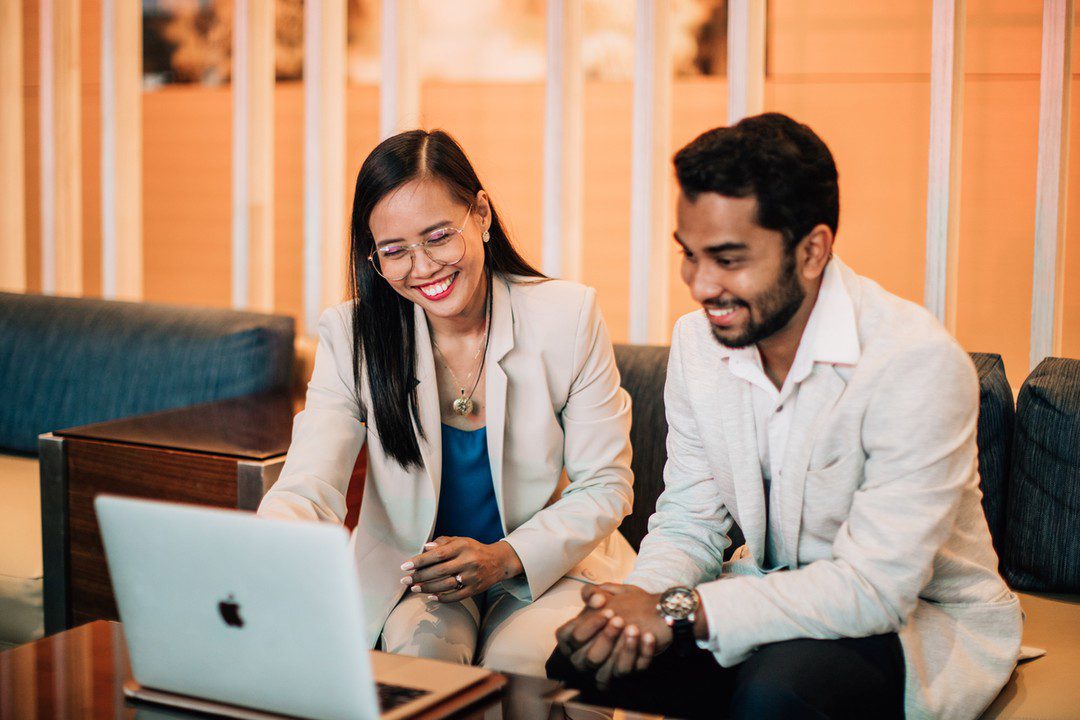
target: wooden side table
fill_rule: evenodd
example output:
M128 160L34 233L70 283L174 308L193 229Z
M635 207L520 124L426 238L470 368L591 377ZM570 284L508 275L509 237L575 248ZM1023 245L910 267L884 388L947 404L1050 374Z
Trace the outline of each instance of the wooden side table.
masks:
M111 493L154 499L253 510L281 472L290 439L292 420L296 406L286 393L249 396L57 431L40 437L45 629L49 634L96 619L118 619L93 503L96 494Z

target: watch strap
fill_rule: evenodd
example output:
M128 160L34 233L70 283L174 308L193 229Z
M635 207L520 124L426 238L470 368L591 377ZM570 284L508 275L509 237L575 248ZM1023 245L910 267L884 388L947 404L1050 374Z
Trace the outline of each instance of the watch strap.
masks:
M676 620L672 623L673 644L679 657L687 657L696 646L696 640L694 632L694 623L693 616L689 617L691 618Z

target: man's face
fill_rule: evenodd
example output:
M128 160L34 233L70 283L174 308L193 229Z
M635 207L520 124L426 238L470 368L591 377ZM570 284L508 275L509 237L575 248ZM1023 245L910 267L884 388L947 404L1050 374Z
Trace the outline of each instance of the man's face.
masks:
M693 203L681 192L678 200L676 240L683 249L681 275L695 301L701 304L706 312L717 340L726 347L737 348L758 343L785 328L797 312L806 297L806 289L799 283L794 252L785 252L782 233L757 225L757 201L754 197L736 198L703 192Z

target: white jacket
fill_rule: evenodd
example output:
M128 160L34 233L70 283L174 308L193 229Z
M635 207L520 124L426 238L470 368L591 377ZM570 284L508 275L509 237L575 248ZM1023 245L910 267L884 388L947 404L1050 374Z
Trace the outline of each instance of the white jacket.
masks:
M766 527L765 503L749 384L733 376L720 359L720 349L702 312L682 317L675 328L665 394L669 431L665 486L629 582L655 592L677 585L697 586L710 626L709 648L723 667L741 663L760 645L799 638L840 638L899 632L906 663L906 711L909 718L976 718L1009 679L1018 656L1022 624L1019 602L1000 577L980 499L976 439L980 389L968 355L927 311L888 293L833 259L854 306L861 356L850 372L819 363L801 385L782 470L779 508L784 549L789 549L790 570L765 574L762 570ZM747 544L721 575L722 557L733 520L744 531Z
M632 508L630 398L621 387L613 351L592 289L566 281L497 278L493 280L492 315L486 362L487 443L495 492L506 538L521 559L526 574L510 583L510 591L522 599L536 598L564 575L594 582L621 581L632 567L634 552L616 528ZM405 470L381 451L377 426L362 424L352 377L351 302L326 310L318 324L319 343L304 410L295 418L292 441L281 476L257 510L260 516L342 522L346 512L345 495L354 463L363 444L368 443L368 465L360 516L353 540L363 598L367 641L375 643L385 620L403 592L400 565L432 538L441 483L441 421L435 367L427 323L421 307L415 306L419 414L426 438L421 443L423 467ZM370 391L366 380L361 389L362 404L370 409Z

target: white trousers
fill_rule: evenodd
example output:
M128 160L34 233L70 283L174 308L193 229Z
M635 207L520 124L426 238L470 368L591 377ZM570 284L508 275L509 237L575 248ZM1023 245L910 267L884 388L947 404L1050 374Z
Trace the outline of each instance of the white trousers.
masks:
M507 593L500 583L478 596L453 603L428 602L423 594L407 593L391 612L383 628L381 646L384 651L466 664L475 663L494 670L541 676L545 676L545 664L556 645L555 630L581 611L583 604L581 596L582 581L563 577L532 603L524 602Z

